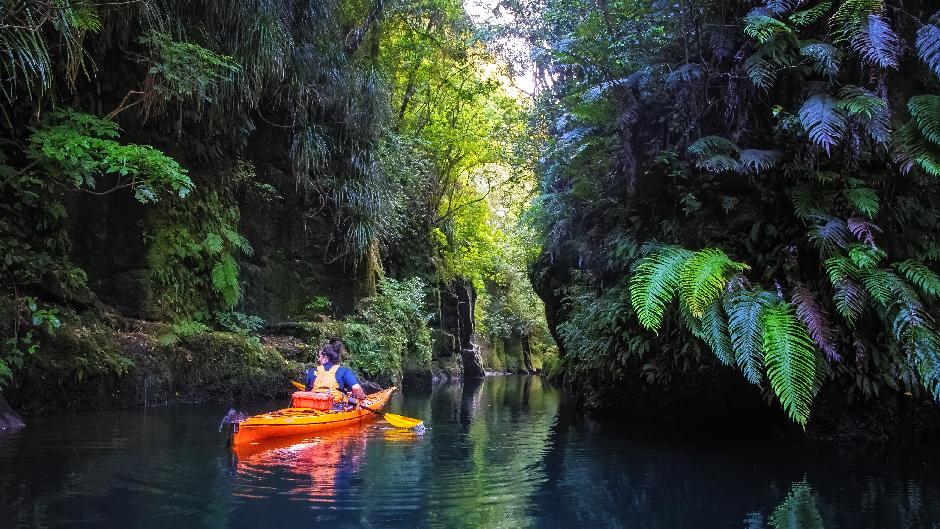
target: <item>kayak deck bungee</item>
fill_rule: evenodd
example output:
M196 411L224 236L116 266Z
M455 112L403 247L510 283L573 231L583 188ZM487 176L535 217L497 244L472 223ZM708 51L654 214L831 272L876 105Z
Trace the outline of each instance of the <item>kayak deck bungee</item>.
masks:
M304 435L346 426L378 415L361 407L340 411L323 411L306 408L287 408L267 413L252 416L235 425L232 430L231 443L233 447L252 443L269 438ZM394 386L369 395L362 403L375 411L383 408L396 389Z

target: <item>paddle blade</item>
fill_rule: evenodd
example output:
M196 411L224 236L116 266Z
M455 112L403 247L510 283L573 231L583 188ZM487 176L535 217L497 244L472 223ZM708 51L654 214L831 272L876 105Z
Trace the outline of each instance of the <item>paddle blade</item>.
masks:
M293 386L297 389L301 391L305 391L305 385L299 382L295 381L292 380L291 382Z
M387 422L396 427L409 429L417 427L423 424L423 421L416 419L390 413L386 413L382 416Z

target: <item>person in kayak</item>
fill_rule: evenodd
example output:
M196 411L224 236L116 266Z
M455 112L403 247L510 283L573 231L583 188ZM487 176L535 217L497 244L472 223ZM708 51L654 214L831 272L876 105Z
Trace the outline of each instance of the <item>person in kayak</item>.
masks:
M353 371L347 367L339 365L340 353L344 348L341 342L335 339L334 343L325 345L318 354L318 367L307 369L305 376L305 391L328 392L332 394L335 403L346 403L346 395L350 393L357 400L365 399L366 395Z

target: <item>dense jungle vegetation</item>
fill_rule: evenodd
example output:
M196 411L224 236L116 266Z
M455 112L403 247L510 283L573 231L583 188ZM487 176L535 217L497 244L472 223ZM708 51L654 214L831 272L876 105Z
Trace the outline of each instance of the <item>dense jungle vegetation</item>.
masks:
M533 274L564 352L566 372L576 381L601 385L630 383L669 386L675 374L716 363L732 366L802 426L810 419L813 396L827 388L841 402L876 402L893 397L940 400L940 338L935 320L940 291L937 204L940 167L940 15L929 1L811 0L647 2L610 0L503 1L502 6L520 23L502 30L529 43L540 89L536 115L546 140L539 167L542 193L536 202L545 252Z
M261 337L282 321L317 324L310 341L337 334L347 339L354 366L369 377L399 376L404 368L428 371L435 345L432 326L445 331L441 292L468 288L475 308L469 322L481 345L489 345L488 367L504 368L497 346L505 340L523 343L528 371L550 343L540 303L528 283L525 266L538 251L532 228L519 222L536 187L526 126L530 104L506 81L504 62L486 47L485 38L457 0L393 2L355 0L226 2L49 0L3 0L0 6L0 156L3 347L0 353L0 387L14 387L45 369L67 380L126 374L142 361L121 341L138 331L151 335L146 350L191 347L211 331L226 331L247 339L245 353L256 356ZM119 333L121 345L94 343L95 335ZM121 319L125 316L163 323L154 329ZM94 341L80 348L72 338Z

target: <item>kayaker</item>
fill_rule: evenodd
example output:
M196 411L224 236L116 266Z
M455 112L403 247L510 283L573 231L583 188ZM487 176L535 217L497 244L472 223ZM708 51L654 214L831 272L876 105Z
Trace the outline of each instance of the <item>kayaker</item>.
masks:
M318 353L318 367L307 369L305 376L305 390L329 392L333 394L334 402L339 403L346 403L346 394L351 393L354 398L359 400L367 398L356 376L350 368L339 365L340 356L339 352L343 349L342 341L326 345Z

